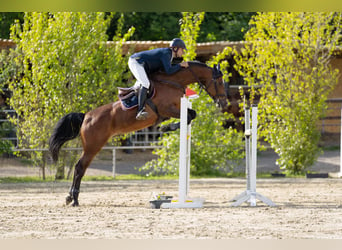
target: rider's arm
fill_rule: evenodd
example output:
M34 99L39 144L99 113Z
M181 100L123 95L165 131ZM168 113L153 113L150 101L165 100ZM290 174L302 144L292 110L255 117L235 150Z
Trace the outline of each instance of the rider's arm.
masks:
M172 54L171 49L170 51L166 51L164 52L160 58L161 61L163 65L164 69L165 72L170 75L180 70L181 69L181 65L179 64L172 65L171 62L171 58Z

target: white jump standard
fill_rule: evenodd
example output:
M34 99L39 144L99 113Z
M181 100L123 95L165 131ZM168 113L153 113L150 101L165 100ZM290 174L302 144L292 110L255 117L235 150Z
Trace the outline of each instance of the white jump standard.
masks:
M246 158L246 165L247 185L247 190L230 200L235 202L230 205L233 206L238 206L245 202L249 202L251 206L256 206L256 200L258 199L266 204L270 206L275 206L275 204L269 199L256 192L256 179L257 157L257 116L258 110L257 105L252 105L252 130L250 127L250 109L245 107L245 136Z
M200 198L190 198L188 197L190 177L190 161L191 139L191 124L187 126L187 120L188 108L191 108L191 103L185 95L181 99L180 129L180 139L179 162L179 195L178 200L173 200L169 203L163 203L160 208L199 208L203 207L204 199Z

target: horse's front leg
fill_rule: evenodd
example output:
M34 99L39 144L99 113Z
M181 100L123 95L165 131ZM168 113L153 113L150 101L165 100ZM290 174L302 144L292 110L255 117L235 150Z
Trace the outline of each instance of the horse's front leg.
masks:
M180 122L176 122L178 123L171 123L163 126L159 129L163 132L174 131L180 128ZM188 126L191 122L193 120L196 118L196 114L197 115L195 110L191 109L188 108L187 121Z

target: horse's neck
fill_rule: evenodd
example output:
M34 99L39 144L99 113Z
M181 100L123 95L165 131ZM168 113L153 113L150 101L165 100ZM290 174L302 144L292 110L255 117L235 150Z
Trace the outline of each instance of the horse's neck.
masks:
M200 79L203 78L203 74L200 69L198 69L194 67L190 68L192 69L183 69L174 74L170 75L168 75L164 73L158 73L151 76L151 79L155 81L166 82L171 82L179 84L185 87L192 83L196 82Z

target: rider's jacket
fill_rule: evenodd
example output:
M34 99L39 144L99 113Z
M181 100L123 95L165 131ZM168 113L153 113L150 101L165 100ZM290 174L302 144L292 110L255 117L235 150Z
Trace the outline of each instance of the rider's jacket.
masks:
M132 55L131 58L136 59L139 63L143 65L147 74L150 74L159 71L163 71L167 73L168 74L172 74L180 70L181 66L178 64L173 65L171 64L172 58L172 52L171 48L158 48L156 49L144 51L139 52Z

